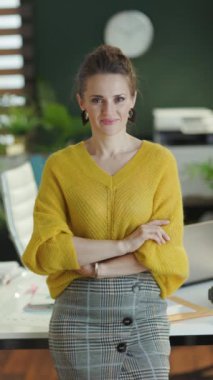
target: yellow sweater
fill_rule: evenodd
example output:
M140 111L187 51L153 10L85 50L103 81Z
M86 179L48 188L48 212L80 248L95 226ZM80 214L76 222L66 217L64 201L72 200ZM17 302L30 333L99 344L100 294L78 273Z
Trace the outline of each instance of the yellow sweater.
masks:
M65 148L51 155L46 162L34 210L34 230L30 241L23 255L23 263L34 272L43 275L48 275L47 282L51 296L55 298L75 279L83 276L72 271L80 268L73 243L72 236L76 236L90 239L117 240L125 238L140 225L155 219L170 219L170 224L164 227L171 240L164 245L158 245L154 240L148 240L134 253L139 262L150 270L161 289L161 295L163 299L172 293L183 284L188 275L188 261L183 245L183 216L182 199L176 162L171 152L159 144L144 140L142 145L135 155L119 170L113 176L106 173L89 154L83 141Z

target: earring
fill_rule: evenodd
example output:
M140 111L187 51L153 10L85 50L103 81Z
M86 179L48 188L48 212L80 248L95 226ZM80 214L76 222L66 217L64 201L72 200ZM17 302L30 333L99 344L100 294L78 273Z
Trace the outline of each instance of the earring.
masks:
M87 114L86 110L83 110L81 113L82 124L84 125L89 121L88 112Z
M128 120L131 122L135 122L136 116L136 112L134 108L131 108L129 111L129 115Z

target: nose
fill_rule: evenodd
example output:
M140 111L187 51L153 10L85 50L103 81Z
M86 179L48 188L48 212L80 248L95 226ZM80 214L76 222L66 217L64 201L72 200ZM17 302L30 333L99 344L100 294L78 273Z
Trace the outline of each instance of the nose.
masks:
M111 102L107 101L106 101L102 103L102 109L101 109L103 117L104 116L108 116L113 115L114 107L114 106Z

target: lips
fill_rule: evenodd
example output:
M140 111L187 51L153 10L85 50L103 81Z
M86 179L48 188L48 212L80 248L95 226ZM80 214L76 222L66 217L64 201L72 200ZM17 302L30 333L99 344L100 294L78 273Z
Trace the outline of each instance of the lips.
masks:
M102 124L107 125L111 125L117 122L117 119L102 119L101 122Z

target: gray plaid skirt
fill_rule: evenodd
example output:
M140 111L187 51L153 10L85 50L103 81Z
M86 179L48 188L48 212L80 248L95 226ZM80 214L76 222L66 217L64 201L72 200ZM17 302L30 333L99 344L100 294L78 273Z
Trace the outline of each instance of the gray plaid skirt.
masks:
M166 312L166 301L160 298L160 290L151 274L146 272L134 275L103 279L84 278L73 281L56 300L54 306L49 328L49 346L56 368L60 380L164 380L168 380L170 347L169 338L169 324Z

